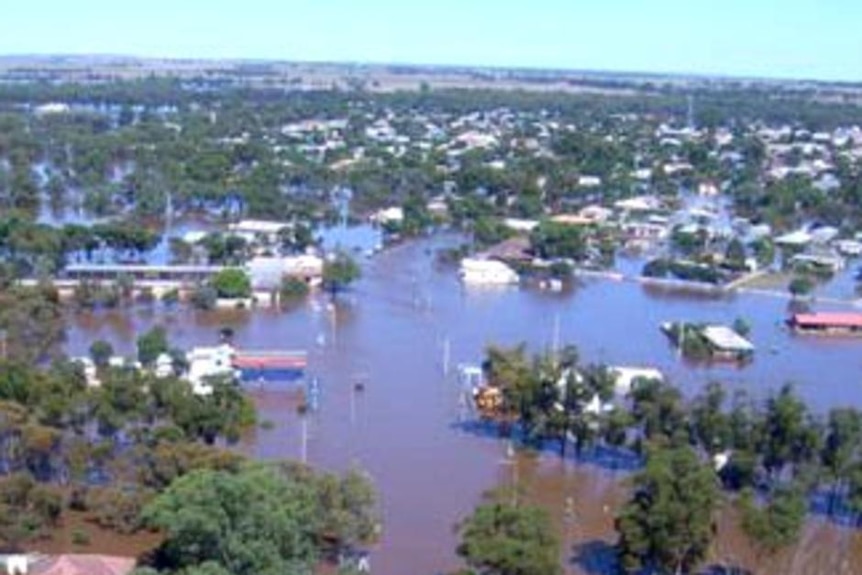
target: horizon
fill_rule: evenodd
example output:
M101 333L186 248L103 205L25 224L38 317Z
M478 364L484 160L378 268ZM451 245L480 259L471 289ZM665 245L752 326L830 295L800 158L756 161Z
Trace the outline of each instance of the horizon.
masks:
M44 0L11 9L0 23L0 53L5 57L120 57L142 59L281 62L556 71L637 75L678 76L857 83L862 80L858 59L862 51L862 40L853 23L862 20L862 7L847 0L833 0L819 4L813 0L762 0L753 5L739 0L730 0L720 5L690 5L683 0L665 0L645 6L633 0L617 0L602 6L568 4L563 0L536 0L529 6L498 5L487 0L465 3L443 0L431 6L405 6L392 0L372 0L356 6L344 0L327 0L317 3L250 0L213 9L201 0L190 0L177 7L166 0L154 0L147 6L120 7L106 0L82 0L71 5L57 0Z
M515 66L500 64L445 63L398 61L317 60L264 57L153 56L125 53L98 52L94 53L60 53L0 53L0 60L48 60L52 59L71 60L111 60L147 62L174 62L250 64L309 66L355 67L372 69L377 68L398 67L433 70L518 72L557 74L562 76L605 77L616 79L650 79L707 80L733 82L738 81L762 83L805 83L854 86L862 85L862 79L828 79L800 76L762 76L721 73L651 70L549 67L538 65L523 65Z

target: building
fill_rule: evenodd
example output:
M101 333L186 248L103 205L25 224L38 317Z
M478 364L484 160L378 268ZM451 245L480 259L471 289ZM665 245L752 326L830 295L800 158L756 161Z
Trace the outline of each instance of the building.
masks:
M404 212L402 207L394 206L376 211L370 218L372 222L380 225L393 224L397 224L402 222L404 218Z
M292 227L292 224L282 222L248 219L250 220L243 220L228 225L228 231L233 235L241 237L250 242L272 243L276 242L281 231Z
M501 261L471 258L466 258L461 261L460 277L465 284L482 285L502 285L517 284L520 278L517 273Z
M504 225L511 230L521 233L531 233L540 223L536 220L513 218L507 218L502 221Z
M807 267L825 271L831 273L835 273L845 268L845 262L844 258L837 254L830 251L819 251L796 254L790 260L791 266Z
M712 356L716 359L737 360L743 359L753 354L755 348L751 342L741 336L732 329L726 326L718 325L710 325L703 328L700 333L710 348Z
M120 557L103 555L69 554L52 556L37 554L12 555L1 558L6 575L128 575L133 571L136 565L136 559L129 557Z
M276 289L280 284L284 276L300 278L310 285L318 285L322 277L324 262L320 256L308 254L280 257L260 256L253 258L246 263L245 270L249 275L252 285L256 289Z
M229 345L224 344L216 347L196 347L187 352L186 357L189 366L186 378L192 386L194 394L207 395L212 393L212 386L206 381L210 378L228 376L239 377L233 365L233 360L235 352L234 348Z
M635 383L641 380L653 380L664 381L664 376L662 372L654 368L628 367L616 366L618 367L609 367L608 371L614 376L615 380L614 384L615 394L619 396L625 396L631 393Z
M816 335L862 336L862 313L848 312L819 312L815 313L808 313L794 314L788 321L791 328L798 333Z

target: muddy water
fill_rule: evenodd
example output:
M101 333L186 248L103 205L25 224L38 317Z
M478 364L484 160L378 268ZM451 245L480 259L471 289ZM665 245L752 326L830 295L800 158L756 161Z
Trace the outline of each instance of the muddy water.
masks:
M555 317L559 317L561 341L577 344L585 362L658 366L688 393L696 393L707 381L718 380L761 396L790 380L818 411L837 405L862 405L862 341L807 339L792 336L783 328L787 301L755 295L718 299L649 291L635 284L593 280L564 295L514 289L463 290L452 270L435 267L431 251L456 239L437 238L391 249L368 262L364 277L332 314L324 298L314 299L288 312L235 312L214 314L146 309L76 317L70 330L69 352L83 354L95 338L109 339L121 353L133 354L135 335L156 323L166 325L176 346L209 345L216 341L219 327L234 326L237 345L253 348L303 348L309 351L310 369L321 379L321 408L303 423L296 411L297 395L273 390L255 391L262 418L273 423L272 429L260 429L241 446L250 454L265 459L306 457L310 463L334 470L356 465L370 472L381 494L386 533L371 558L375 574L435 573L455 567L453 524L473 507L485 489L513 480L513 466L506 456L506 446L487 433L466 430L457 424L462 415L455 375L442 376L443 341L449 340L452 366L463 361L477 362L489 343L513 344L524 341L536 350L552 345ZM602 546L611 540L617 477L561 462L550 455L519 459L519 474L532 485L531 496L549 506L572 542L588 543L598 564L574 561L579 572L600 573ZM730 366L693 366L682 363L657 329L662 320L732 321L739 316L749 321L758 352L753 363L741 369ZM563 516L567 498L572 498L577 522ZM365 392L354 391L356 380L367 381Z

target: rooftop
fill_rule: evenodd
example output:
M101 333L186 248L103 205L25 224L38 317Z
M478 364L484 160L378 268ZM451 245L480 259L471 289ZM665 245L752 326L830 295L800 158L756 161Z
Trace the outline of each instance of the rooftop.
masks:
M753 344L738 334L730 328L726 326L708 326L703 329L702 334L705 339L713 346L717 349L724 351L729 351L750 352L755 350Z
M792 318L792 323L801 327L816 327L823 326L845 328L862 328L862 313L844 312L821 312L817 313L805 313L795 314Z

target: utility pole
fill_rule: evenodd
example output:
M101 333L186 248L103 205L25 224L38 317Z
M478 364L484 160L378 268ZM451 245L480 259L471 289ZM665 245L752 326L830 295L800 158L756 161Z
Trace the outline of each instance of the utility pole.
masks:
M449 372L450 358L450 341L448 337L445 337L443 343L443 361L442 365L443 373L444 377L447 377Z
M308 428L307 415L303 413L302 417L301 450L301 461L304 465L307 464L308 454Z
M560 318L559 313L556 313L554 317L554 323L552 345L552 352L555 363L559 363L559 359L560 347L561 344L560 339Z
M517 459L513 443L514 442L510 439L507 445L506 456L500 461L500 465L511 466L512 472L512 499L511 504L516 508L518 504L518 498L519 476Z

